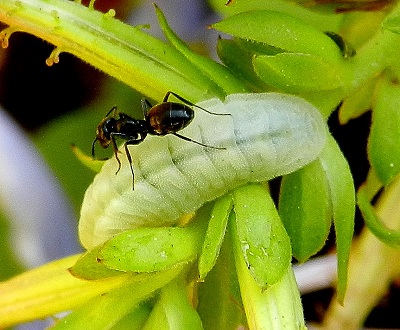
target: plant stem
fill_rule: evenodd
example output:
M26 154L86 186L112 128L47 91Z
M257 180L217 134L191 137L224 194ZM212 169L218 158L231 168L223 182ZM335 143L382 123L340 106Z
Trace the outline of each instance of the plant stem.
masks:
M353 246L350 257L349 268L348 287L345 299L342 306L334 299L327 313L324 323L326 329L359 329L362 323L371 310L386 292L390 283L400 272L400 252L396 249L385 244L380 241L366 228ZM399 210L400 194L400 178L397 178L382 194L376 207L376 213L387 226L393 228L398 228L400 224L400 214Z
M115 12L111 10L105 14L72 1L50 0L2 0L0 4L0 21L9 25L0 35L3 47L7 47L8 39L13 32L27 32L55 45L55 49L46 62L49 66L59 61L58 55L63 52L69 52L104 72L118 79L153 99L161 99L167 90L173 88L175 92L196 102L208 94L212 93L207 81L203 81L196 68L178 51L170 45L148 35L140 29L125 24L113 18Z

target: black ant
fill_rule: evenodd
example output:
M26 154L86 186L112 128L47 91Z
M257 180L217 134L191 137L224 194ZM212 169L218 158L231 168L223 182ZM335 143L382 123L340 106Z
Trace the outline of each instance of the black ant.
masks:
M121 163L118 157L118 147L116 141L117 137L126 140L124 147L127 158L129 162L134 184L134 174L131 155L128 149L128 145L136 145L142 142L146 138L147 134L162 136L172 134L186 141L189 141L205 147L217 149L227 149L222 147L209 146L176 133L190 124L194 117L194 110L190 107L196 107L210 114L217 115L230 115L228 114L220 114L211 112L190 102L172 91L168 91L165 96L162 103L152 106L149 101L143 98L141 104L144 114L144 119L135 119L124 113L117 112L117 107L113 107L99 124L97 128L96 137L92 144L92 155L95 159L95 144L97 140L102 148L108 148L111 143L118 165L117 174L121 167ZM171 94L184 103L167 102Z

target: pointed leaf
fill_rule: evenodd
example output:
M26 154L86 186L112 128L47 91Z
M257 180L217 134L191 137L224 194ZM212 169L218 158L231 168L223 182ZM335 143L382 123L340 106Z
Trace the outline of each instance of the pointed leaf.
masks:
M161 27L165 35L177 50L183 54L185 58L193 64L193 66L197 68L200 81L204 79L208 79L207 85L212 89L215 94L222 98L228 94L239 92L245 92L246 90L245 86L224 66L206 57L200 55L194 52L180 39L176 35L169 26L165 17L157 5L155 5L156 13Z
M400 231L387 227L381 220L377 214L374 208L370 203L367 192L363 185L358 191L357 195L357 199L358 205L361 211L366 224L373 234L383 242L386 244L395 246L400 244Z
M238 240L247 266L255 280L262 289L279 281L287 270L291 260L291 249L290 240L287 234L270 195L263 187L257 184L249 184L233 191L234 201L234 210L236 217L237 237L232 238Z
M379 85L377 89L375 101L373 106L371 132L368 145L369 157L372 165L375 170L378 177L384 185L389 184L394 177L400 172L400 87L388 80L384 80Z
M353 180L348 164L336 142L331 135L329 136L325 147L319 157L321 165L325 172L326 178L329 184L330 196L332 204L333 218L335 228L338 262L338 295L339 301L343 301L347 285L348 263L354 228L355 202L355 192Z
M199 273L199 279L204 280L208 273L214 266L218 257L223 240L224 240L226 228L230 212L232 208L233 201L232 200L232 196L229 194L216 201L212 210L211 215L203 245L201 254L200 255L198 263Z
M303 262L316 253L323 247L328 236L330 230L332 219L332 210L328 182L318 159L309 165L295 172L283 177L280 191L279 212L292 243L293 255L299 262Z
M251 40L264 43L283 50L294 53L300 53L317 55L327 59L341 59L342 56L338 47L327 35L308 25L299 19L284 13L265 10L253 10L228 17L221 21L212 25L212 27L220 31L242 39Z
M150 272L159 271L171 268L179 264L191 262L197 257L200 252L203 241L206 223L197 222L196 224L183 228L176 227L142 228L126 231L106 242L101 248L98 255L99 262L104 264L107 268L129 272Z
M225 238L222 245L220 255L215 266L210 272L202 283L198 287L198 303L197 310L201 317L203 323L204 329L236 329L247 328L245 315L241 300L240 290L236 272L234 255L231 242L232 242L230 229L228 228Z
M265 83L290 93L302 93L306 92L336 89L342 87L341 75L337 68L338 67L326 59L315 55L296 53L281 53L274 56L256 56L253 60L254 68L257 74Z
M99 262L98 255L101 245L87 252L80 257L77 261L69 270L72 275L78 278L83 279L90 280L94 280L116 276L126 274L123 272L108 268L107 266Z
M247 48L245 44L237 39L223 39L219 38L217 46L217 52L219 57L223 63L227 66L234 72L236 76L240 78L244 81L250 86L255 86L253 87L261 91L262 91L267 89L267 85L258 77L254 71L253 64L252 65L253 54L250 49ZM249 41L248 44L252 44Z

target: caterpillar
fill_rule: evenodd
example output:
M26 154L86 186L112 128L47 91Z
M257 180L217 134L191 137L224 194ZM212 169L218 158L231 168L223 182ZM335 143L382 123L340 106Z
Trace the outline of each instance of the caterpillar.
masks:
M121 157L121 168L117 176L115 172L116 160L112 158L107 160L86 191L82 205L79 224L79 236L83 246L89 249L102 243L119 233L126 230L144 226L152 227L173 225L181 216L194 211L207 202L222 196L232 189L249 182L265 181L281 175L290 173L306 165L317 158L325 143L327 131L325 121L317 109L306 101L296 96L277 93L230 94L223 102L219 99L212 99L196 104L210 112L197 111L192 122L180 132L182 136L201 142L204 146L183 140L174 135L156 136L148 136L141 144L129 146L135 178L135 190L132 186L130 165L125 157ZM228 116L216 116L215 114L231 114Z

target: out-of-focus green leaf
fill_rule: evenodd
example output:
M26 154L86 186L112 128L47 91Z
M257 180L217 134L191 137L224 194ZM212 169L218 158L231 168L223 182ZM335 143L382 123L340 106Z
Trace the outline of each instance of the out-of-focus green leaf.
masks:
M1 247L0 264L0 281L3 281L23 271L23 267L21 263L17 258L14 251L12 251L12 247L10 239L11 237L11 233L9 221L0 209L0 243Z
M254 10L231 16L219 22L212 25L212 27L220 31L242 39L251 40L267 44L272 46L289 52L296 53L313 54L327 59L336 60L340 59L342 56L336 44L328 36L298 19L289 15L279 12L263 10Z
M370 161L378 177L384 185L389 184L394 177L400 172L400 88L397 84L393 83L387 79L383 79L377 88L375 101L373 106L371 131L369 139L368 148Z
M225 236L226 228L230 212L232 208L232 197L230 194L221 198L216 201L212 210L210 219L198 263L199 275L200 280L204 280L208 273L214 266L220 251L221 246Z
M253 60L254 69L258 76L266 83L289 93L301 93L315 91L333 90L342 87L342 80L340 72L334 63L330 63L327 59L314 55L298 53L281 53L274 56L255 56Z
M104 164L105 160L101 160L95 159L92 157L84 153L81 149L74 145L71 146L72 151L81 163L93 171L97 173L100 172L101 169Z
M279 212L286 229L291 239L293 255L299 262L303 262L316 253L323 247L328 236L332 220L332 210L328 182L320 162L317 160L307 166L295 172L283 177L280 191Z
M329 185L329 189L332 206L333 220L335 228L338 263L338 300L343 303L344 296L346 291L347 283L348 263L354 228L355 200L355 192L353 180L348 164L335 140L332 136L328 136L327 143L320 155L319 160L324 171Z
M158 300L151 313L148 320L142 330L165 329L186 329L201 330L203 329L201 319L193 307L190 301L189 303L186 287L186 282L184 278L180 276L162 288Z
M287 270L291 260L291 248L289 236L287 234L270 195L265 188L257 184L249 184L238 188L233 191L234 201L234 210L236 217L236 236L232 238L239 241L244 259L250 272L261 289L265 288L279 281Z

